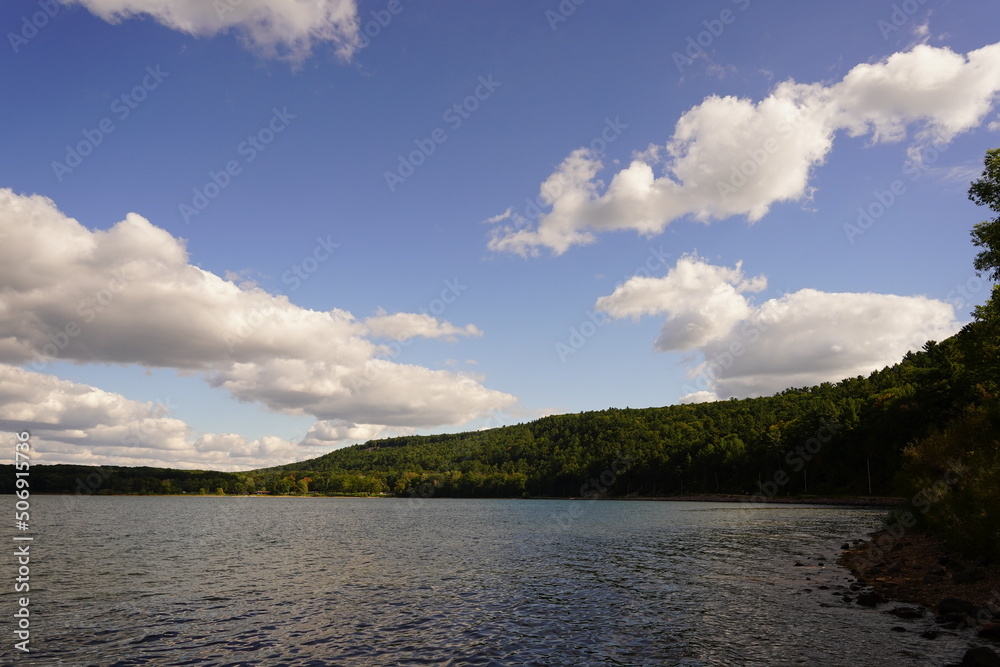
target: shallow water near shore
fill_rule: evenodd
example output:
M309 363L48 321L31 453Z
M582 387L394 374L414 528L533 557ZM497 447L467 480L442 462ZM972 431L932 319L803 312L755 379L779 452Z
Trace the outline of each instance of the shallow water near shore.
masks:
M316 667L326 665L934 665L957 661L969 645L969 635L920 638L933 620L901 620L884 613L845 603L834 593L854 579L835 562L841 543L878 528L885 509L683 502L142 497L38 497L33 498L34 541L31 548L31 654L18 656L18 665L163 665ZM13 657L13 641L5 638L2 655ZM13 609L14 593L3 593L4 608Z

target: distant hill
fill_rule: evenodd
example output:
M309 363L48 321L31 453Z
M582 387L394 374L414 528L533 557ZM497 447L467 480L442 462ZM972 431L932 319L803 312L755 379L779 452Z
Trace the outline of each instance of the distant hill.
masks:
M897 479L906 445L944 427L980 396L983 380L963 355L975 333L969 328L942 343L929 342L922 351L908 354L900 363L868 375L807 388L790 389L769 397L642 409L616 409L546 417L529 423L450 435L412 436L370 441L306 461L255 471L271 479L278 475L292 483L308 475L311 492L351 492L358 483L399 495L472 497L511 496L658 496L704 492L778 495L810 493L863 495L872 492L877 495L899 493L904 489Z

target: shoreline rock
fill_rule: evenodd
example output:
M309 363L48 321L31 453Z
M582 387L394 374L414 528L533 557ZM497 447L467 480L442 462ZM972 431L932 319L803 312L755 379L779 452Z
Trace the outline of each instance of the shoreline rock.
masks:
M972 645L956 667L1000 665L1000 564L1000 557L973 559L949 549L939 538L913 530L901 534L885 530L873 533L868 540L855 540L853 544L846 544L838 561L856 577L860 585L870 589L872 595L860 604L885 601L916 604L936 612L935 620L943 629L956 630L964 628L975 629L981 645ZM921 610L901 606L887 612L904 618Z

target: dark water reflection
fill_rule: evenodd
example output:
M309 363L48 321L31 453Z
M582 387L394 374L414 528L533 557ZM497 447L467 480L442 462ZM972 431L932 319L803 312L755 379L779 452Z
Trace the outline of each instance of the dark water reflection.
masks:
M840 543L878 527L883 510L658 502L636 502L250 498L36 497L34 507L36 541L32 548L32 654L17 659L19 665L195 665L199 666L462 665L941 665L963 655L968 637L919 638L931 621L906 621L842 602L836 591L851 580L834 562ZM13 609L13 594L3 593L4 608ZM2 653L10 658L13 642L5 638ZM890 632L902 624L909 632Z

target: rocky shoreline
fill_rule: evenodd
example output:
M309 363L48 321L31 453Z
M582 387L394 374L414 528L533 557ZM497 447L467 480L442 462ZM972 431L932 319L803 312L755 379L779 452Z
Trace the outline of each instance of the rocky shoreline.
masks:
M960 662L952 663L957 667L1000 667L1000 564L997 557L970 559L950 549L934 536L912 530L905 532L883 530L872 534L869 539L843 545L843 552L839 560L858 580L845 595L859 605L876 608L893 603L906 603L913 606L895 606L886 612L902 618L917 618L933 614L940 630L930 630L921 635L926 639L934 639L943 631L974 630L974 641Z

